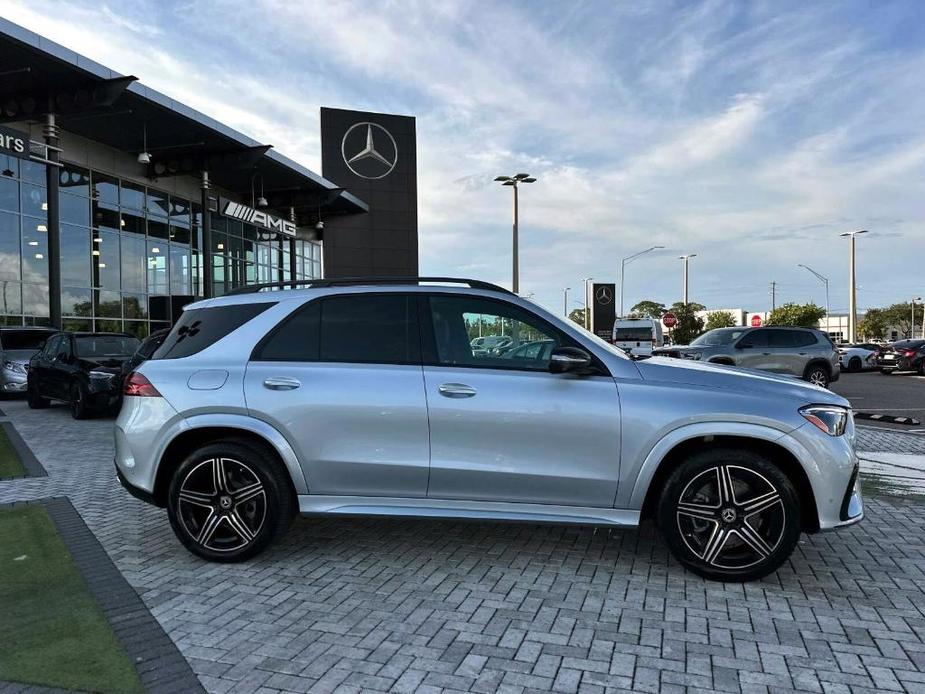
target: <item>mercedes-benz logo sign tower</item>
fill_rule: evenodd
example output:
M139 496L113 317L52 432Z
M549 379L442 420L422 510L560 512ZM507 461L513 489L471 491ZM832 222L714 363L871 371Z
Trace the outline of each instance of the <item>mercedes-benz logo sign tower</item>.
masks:
M353 276L417 276L418 270L416 168L416 126L414 117L321 108L322 172L324 177L351 192L369 205L369 213L362 215L336 216L328 215L324 221L324 274L330 278Z

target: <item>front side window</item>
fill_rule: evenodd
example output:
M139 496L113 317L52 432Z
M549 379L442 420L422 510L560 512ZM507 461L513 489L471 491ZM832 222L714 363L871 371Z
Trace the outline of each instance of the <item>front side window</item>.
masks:
M751 348L768 347L768 331L760 329L751 331L744 336L737 344L736 346L742 348Z
M563 339L555 329L537 317L515 306L501 302L466 296L431 296L428 300L433 330L434 361L441 366L459 366L541 371L548 371L550 356L553 349L563 344Z

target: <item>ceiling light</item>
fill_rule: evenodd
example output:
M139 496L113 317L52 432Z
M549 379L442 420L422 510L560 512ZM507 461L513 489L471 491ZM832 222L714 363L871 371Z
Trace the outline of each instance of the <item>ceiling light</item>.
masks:
M151 247L151 252L156 254L159 253L160 253L160 251L159 247L153 247L152 249Z
M41 209L44 211L46 211L48 210L48 206L47 202L43 202L41 205Z
M146 152L140 152L137 157L137 161L139 164L146 165L150 164L151 160L150 154Z
M36 253L35 256L36 259L43 259L44 257L44 255L40 253Z
M218 243L217 246L217 250L223 250L224 248L224 244L222 243Z
M102 238L98 237L94 237L93 240L94 243L100 243L102 242Z
M146 165L150 164L151 160L151 155L147 152L146 135L146 123L143 123L143 151L139 153L137 157L137 161L139 164Z
M37 225L36 230L40 232L47 232L47 228L45 224L41 224Z
M92 251L92 255L97 256L101 255L100 254L100 251L95 249Z
M29 240L28 245L33 246L38 246L38 241L30 241Z
M100 262L98 265L99 268L105 268L107 264Z

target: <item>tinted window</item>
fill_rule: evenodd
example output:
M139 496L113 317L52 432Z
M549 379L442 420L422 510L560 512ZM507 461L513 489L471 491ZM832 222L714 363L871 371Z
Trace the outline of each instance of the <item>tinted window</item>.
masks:
M746 334L737 344L738 347L764 347L768 346L768 330L754 330Z
M43 350L42 351L42 355L47 358L51 358L56 352L58 343L62 339L61 336L54 336L47 341Z
M321 306L321 326L319 350L319 360L324 361L379 363L415 363L420 361L420 338L417 319L417 302L413 296L394 294L380 295L361 295L334 297L323 300Z
M450 296L431 296L429 300L434 336L435 362L441 365L481 367L544 371L548 369L550 355L553 348L563 343L560 333L537 317L513 305L474 297Z
M256 349L253 359L259 361L317 361L319 357L319 350L321 303L318 299L303 306L282 322Z
M57 343L56 342L54 357L57 358L68 358L71 354L71 341L67 335L61 335Z
M803 331L782 329L768 331L770 346L777 348L790 348L805 347L811 345L816 344L816 337L811 333Z
M32 330L34 331L3 331L0 335L0 343L4 350L40 350L51 333Z
M133 354L140 344L139 340L134 337L115 335L99 334L97 335L79 336L75 338L77 356L93 358L129 356ZM65 339L65 343L70 342Z
M226 336L275 304L268 302L230 305L188 310L183 312L180 319L154 354L153 359L172 359L186 357L197 353Z

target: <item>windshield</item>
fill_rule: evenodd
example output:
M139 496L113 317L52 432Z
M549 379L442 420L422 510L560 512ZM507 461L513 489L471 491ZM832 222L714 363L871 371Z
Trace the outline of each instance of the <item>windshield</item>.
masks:
M693 346L712 346L730 344L736 340L747 331L743 328L731 328L729 329L715 329L707 332L694 339L690 344Z
M614 332L614 341L651 341L655 338L653 336L654 330L650 327L633 327L621 328L617 327Z
M76 336L76 355L80 357L98 358L105 357L124 357L131 356L140 344L139 339L129 336L109 335Z
M53 333L36 330L24 331L3 331L0 335L0 341L4 350L26 350L37 351L41 349L49 335Z

